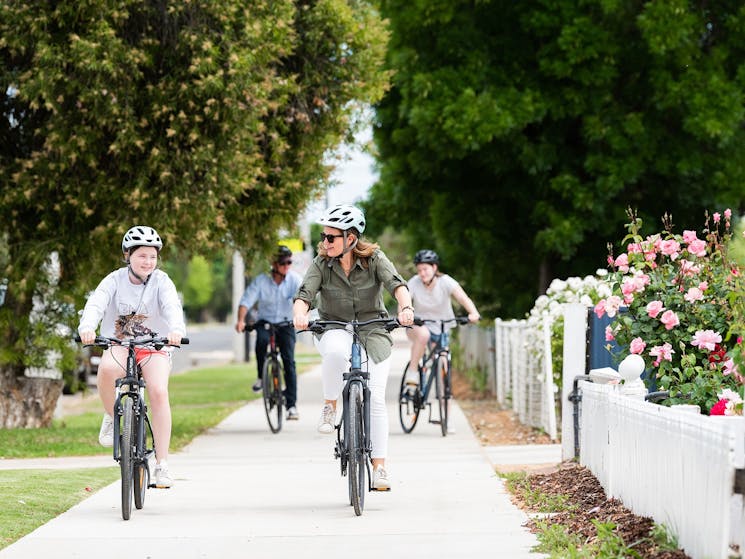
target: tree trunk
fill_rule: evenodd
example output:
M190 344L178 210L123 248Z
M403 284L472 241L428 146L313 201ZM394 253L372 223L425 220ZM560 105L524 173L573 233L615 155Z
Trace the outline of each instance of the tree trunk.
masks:
M0 428L33 428L46 427L51 424L58 399L62 392L63 381L43 378L37 378L17 377L13 372L6 369L0 369Z

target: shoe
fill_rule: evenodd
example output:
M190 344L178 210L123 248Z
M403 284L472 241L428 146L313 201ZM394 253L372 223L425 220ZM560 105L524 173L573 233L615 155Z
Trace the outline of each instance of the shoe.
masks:
M389 481L387 477L387 473L383 466L379 465L373 470L373 479L372 486L373 490L380 491L388 491L391 489Z
M335 428L335 420L336 412L331 404L324 404L321 416L318 425L318 431L324 434L328 434L333 432Z
M262 384L262 379L258 378L252 386L252 388L253 392L257 393L262 391L263 383Z
M155 465L155 487L160 488L170 488L173 484L173 480L170 473L166 462L162 461L161 463Z
M104 412L98 440L100 444L105 447L113 447L113 432L114 430L113 417L105 413Z
M288 408L287 413L287 420L298 420L299 418L299 414L295 406L292 406Z
M405 374L405 384L411 386L419 386L419 370L412 370L408 368Z

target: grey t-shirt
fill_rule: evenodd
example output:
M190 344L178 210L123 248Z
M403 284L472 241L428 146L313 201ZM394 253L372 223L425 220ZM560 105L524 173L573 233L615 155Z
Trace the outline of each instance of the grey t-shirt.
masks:
M416 316L423 319L450 319L455 317L451 298L453 290L460 284L446 273L436 277L430 288L426 287L418 275L413 276L407 283L410 291ZM441 326L436 323L425 323L432 333L439 334ZM450 323L445 325L445 331L452 329L454 324Z

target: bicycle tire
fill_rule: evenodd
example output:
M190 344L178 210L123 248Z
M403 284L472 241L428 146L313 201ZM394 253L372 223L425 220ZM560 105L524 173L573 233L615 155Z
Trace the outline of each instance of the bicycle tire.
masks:
M136 450L134 465L133 479L134 487L134 501L135 507L139 510L143 508L145 500L145 494L149 484L149 470L146 462L147 444L147 432L144 415L145 413L145 407L143 403L139 401L139 413L135 415L137 427Z
M281 430L283 418L282 413L283 404L282 387L282 366L279 361L270 356L266 360L263 367L262 378L262 394L266 416L271 431L276 434Z
M363 403L362 386L357 382L353 382L349 390L349 403L348 450L349 454L348 473L350 496L355 515L360 516L364 509L366 473L366 454L364 446L364 434Z
M403 431L408 434L412 432L417 423L421 409L421 397L419 393L420 389L406 384L406 376L408 371L409 365L408 362L404 369L400 384L399 399L399 419Z
M133 491L133 464L132 460L134 435L134 403L131 397L125 397L122 401L122 422L120 452L121 490L122 518L128 521L131 515Z
M446 396L447 370L447 361L442 357L438 357L434 365L434 371L436 375L435 381L436 385L436 395L438 403L439 415L439 420L441 431L443 437L447 435L448 421L448 404Z

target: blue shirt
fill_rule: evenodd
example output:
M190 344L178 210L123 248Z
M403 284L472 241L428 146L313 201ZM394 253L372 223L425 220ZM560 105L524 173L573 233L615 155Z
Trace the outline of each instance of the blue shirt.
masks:
M258 276L247 287L238 305L251 309L258 301L258 319L274 323L293 319L293 300L302 280L299 274L290 269L281 283L277 284L272 277L271 273L265 273Z

